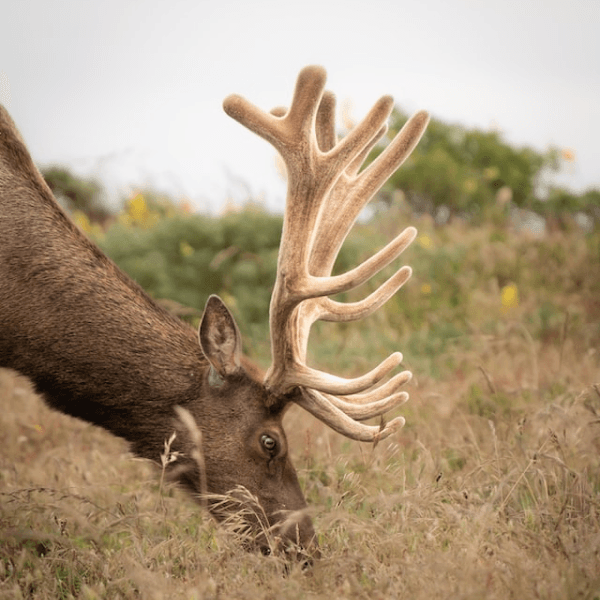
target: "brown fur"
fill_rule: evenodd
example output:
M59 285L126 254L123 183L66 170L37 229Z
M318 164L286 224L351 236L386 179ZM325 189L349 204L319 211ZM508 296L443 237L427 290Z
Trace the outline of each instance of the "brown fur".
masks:
M222 495L241 485L257 496L272 525L281 523L286 511L303 510L306 504L287 452L287 444L281 421L285 403L271 397L259 380L259 370L239 355L239 333L228 310L215 296L208 301L202 323L208 342L200 346L196 332L164 310L81 233L58 205L33 162L10 116L0 105L0 367L9 367L29 377L49 405L63 412L94 423L129 441L135 454L157 461L176 424L174 409L178 404L190 410L202 433L207 492ZM189 456L175 463L179 480L194 493L200 493L200 470L190 458L190 443L183 427L179 427L174 449L185 452ZM314 534L310 518L301 518L299 541L308 546ZM261 444L261 436L265 433L277 442L276 452L270 454Z

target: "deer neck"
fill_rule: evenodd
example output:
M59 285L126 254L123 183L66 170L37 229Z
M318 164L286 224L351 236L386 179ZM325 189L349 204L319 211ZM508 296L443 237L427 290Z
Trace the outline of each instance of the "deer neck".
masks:
M30 188L24 189L18 201L2 204L0 212L11 226L4 227L0 218L3 241L0 250L0 366L14 369L29 377L48 404L66 413L98 425L136 444L142 436L157 435L157 430L170 425L173 405L188 403L199 397L206 364L195 333L191 328L162 309L74 226L51 196Z

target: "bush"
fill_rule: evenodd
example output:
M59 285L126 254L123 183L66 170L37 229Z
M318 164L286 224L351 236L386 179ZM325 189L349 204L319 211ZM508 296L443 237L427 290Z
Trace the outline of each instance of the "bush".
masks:
M311 336L311 359L322 368L331 367L334 371L367 369L390 352L402 348L415 368L438 378L440 363L450 370L458 367L453 356L458 349L469 350L471 334L497 335L514 319L523 320L534 339L544 343L561 336L566 319L575 346L582 348L600 344L600 240L598 233L558 233L536 240L492 225L468 228L458 223L444 227L434 227L430 219L422 218L417 224L421 232L404 256L360 288L340 295L338 299L347 302L365 297L404 263L412 265L415 275L377 314L357 323L316 324ZM252 205L220 217L188 214L181 210L164 210L158 217L143 213L137 200L137 221L120 217L98 241L117 264L157 299L167 299L195 309L194 325L210 293L219 294L234 313L244 336L245 350L252 356L268 357L268 316L270 297L275 278L282 218ZM343 272L365 260L402 229L405 218L393 209L376 215L367 223L357 224L344 245L333 272ZM431 356L446 356L433 370Z

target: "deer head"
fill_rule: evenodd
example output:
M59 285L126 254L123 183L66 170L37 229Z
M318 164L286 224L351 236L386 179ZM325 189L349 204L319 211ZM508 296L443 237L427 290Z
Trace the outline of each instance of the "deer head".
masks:
M394 101L384 96L357 127L338 142L334 122L335 96L324 91L325 70L310 66L300 72L290 108L264 113L239 96L228 97L223 104L228 114L274 145L285 161L288 175L288 191L276 282L270 306L272 364L265 375L242 355L240 333L230 312L216 295L209 298L197 334L154 302L74 226L53 198L8 114L0 107L0 363L29 376L50 406L103 427L129 441L136 454L157 461L174 428L177 432L167 470L223 521L242 517L241 525L257 533L257 544L266 549L277 539L284 545L314 546L314 531L289 453L282 420L285 409L295 402L341 434L357 440L375 442L390 435L405 423L401 416L377 426L362 423L405 402L409 395L398 389L411 378L408 371L399 372L382 385L381 381L402 362L397 352L361 378L346 379L319 371L305 364L310 325L317 320L346 321L363 318L377 309L408 280L411 270L405 266L364 300L344 305L328 297L359 285L394 260L417 235L411 226L364 263L343 275L330 275L339 250L360 211L415 147L429 120L424 111L416 114L375 161L360 171L368 152L383 135Z

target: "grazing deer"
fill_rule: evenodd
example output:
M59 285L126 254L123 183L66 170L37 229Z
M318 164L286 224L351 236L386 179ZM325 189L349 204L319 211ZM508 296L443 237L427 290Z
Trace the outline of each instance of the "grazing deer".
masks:
M264 113L239 96L230 96L223 102L226 113L274 145L287 167L288 191L276 282L270 306L271 365L265 376L242 355L240 334L231 314L217 295L209 297L197 332L165 311L80 232L54 200L8 113L0 105L0 365L28 376L51 407L104 428L128 441L135 454L156 461L175 428L179 432L172 448L182 454L168 467L174 477L197 497L203 495L216 519L225 519L234 508L213 498L246 489L260 506L247 525L258 533L259 545L266 548L265 528L285 545L292 542L307 548L314 547L314 531L288 450L281 416L291 403L298 404L338 432L355 440L374 442L386 437L404 424L402 416L376 427L362 423L406 401L409 395L397 389L412 376L404 370L382 385L378 383L403 360L396 352L365 376L348 380L310 368L305 362L309 329L315 320L348 321L363 318L385 303L410 277L410 267L404 267L364 300L346 305L328 297L360 285L396 258L416 236L416 229L409 227L375 255L347 273L331 276L336 256L361 209L414 149L428 122L427 113L417 112L374 163L358 173L369 151L384 134L394 100L388 96L381 98L362 122L338 142L334 122L335 97L324 89L326 74L321 67L310 66L300 72L290 108ZM186 408L201 433L202 461L194 459L194 437L177 416L179 407Z

